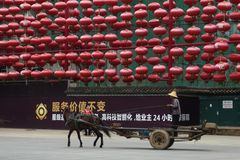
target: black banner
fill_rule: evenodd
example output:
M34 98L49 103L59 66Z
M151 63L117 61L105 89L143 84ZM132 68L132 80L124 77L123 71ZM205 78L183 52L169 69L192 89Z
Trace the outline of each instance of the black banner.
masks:
M119 123L125 127L157 127L170 125L172 120L171 109L165 106L171 102L168 96L85 96L72 97L48 95L46 96L35 96L25 95L16 97L6 96L0 98L1 106L0 119L8 120L4 126L6 127L29 128L45 128L60 129L65 128L61 109L69 107L71 112L81 112L86 106L90 106L94 113L100 117L106 125L110 125L113 123ZM190 97L180 97L180 102L182 111L180 124L185 125L194 125L199 124L199 102L198 98Z

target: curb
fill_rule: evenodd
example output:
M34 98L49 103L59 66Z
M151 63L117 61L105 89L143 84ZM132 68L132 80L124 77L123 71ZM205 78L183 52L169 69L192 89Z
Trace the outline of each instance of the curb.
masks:
M225 135L236 136L240 136L240 127L218 127L216 134L219 135Z

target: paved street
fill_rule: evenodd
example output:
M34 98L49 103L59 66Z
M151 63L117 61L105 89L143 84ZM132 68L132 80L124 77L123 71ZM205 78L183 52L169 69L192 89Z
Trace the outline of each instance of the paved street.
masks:
M132 139L128 139L114 135L110 138L104 136L104 144L103 148L95 147L95 149L92 145L95 137L88 137L82 136L83 144L83 148L79 148L77 137L75 133L72 136L72 145L70 148L66 147L67 141L67 130L36 130L14 129L8 129L0 128L0 160L67 160L93 160L97 159L106 160L127 160L125 159L134 160L187 160L193 159L202 160L209 160L213 159L222 160L239 160L240 154L240 137L226 136L203 136L201 141L193 142L180 142L176 143L168 150L153 150L147 140Z

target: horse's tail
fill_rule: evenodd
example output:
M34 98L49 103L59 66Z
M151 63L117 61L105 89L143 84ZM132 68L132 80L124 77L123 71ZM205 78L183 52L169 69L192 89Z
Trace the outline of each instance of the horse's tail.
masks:
M109 137L111 137L109 130L105 128L102 128L103 132Z
M109 137L111 137L110 133L108 129L104 127L102 120L100 120L100 124L103 126L99 128Z

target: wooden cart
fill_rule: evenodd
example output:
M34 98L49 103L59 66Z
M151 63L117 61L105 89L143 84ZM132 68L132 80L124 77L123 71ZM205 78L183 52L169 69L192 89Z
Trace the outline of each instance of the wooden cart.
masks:
M217 125L213 123L204 122L201 126L187 126L169 127L149 128L132 128L122 127L118 125L114 124L114 125L108 128L110 130L118 135L123 136L127 138L133 138L148 139L151 145L154 149L157 149L162 150L167 149L172 146L175 142L181 141L185 141L200 140L201 136L205 135L206 134L214 134L216 133Z

